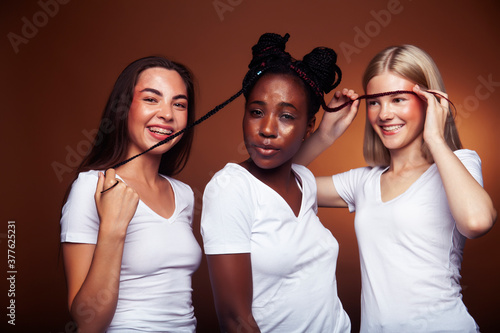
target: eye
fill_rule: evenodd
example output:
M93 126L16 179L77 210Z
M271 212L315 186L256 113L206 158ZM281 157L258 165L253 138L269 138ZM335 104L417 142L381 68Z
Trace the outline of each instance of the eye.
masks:
M178 108L185 109L187 109L187 105L184 103L174 103L174 106Z
M249 111L250 115L252 115L254 117L261 117L263 114L262 110L256 109L252 109L250 110Z
M148 103L156 103L158 102L157 99L150 97L145 97L144 99L143 97L143 101L147 102Z
M397 97L393 99L393 102L396 103L400 103L404 101L405 101L405 99L401 97Z
M294 120L295 118L295 116L289 113L283 113L281 117L287 120Z
M379 103L375 100L369 100L368 99L367 104L369 107L377 105Z

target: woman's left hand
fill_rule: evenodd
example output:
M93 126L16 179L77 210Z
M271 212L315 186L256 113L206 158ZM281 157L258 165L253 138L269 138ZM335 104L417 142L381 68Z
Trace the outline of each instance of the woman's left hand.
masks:
M437 142L445 142L444 133L446 123L449 112L449 108L448 95L443 92L435 90L423 91L417 84L412 90L422 99L427 103L427 107L423 135L424 140L429 146ZM429 92L432 91L446 98L442 98Z

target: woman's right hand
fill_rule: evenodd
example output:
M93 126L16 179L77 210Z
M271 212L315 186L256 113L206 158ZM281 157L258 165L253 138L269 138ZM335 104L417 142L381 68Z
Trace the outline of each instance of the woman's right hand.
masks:
M100 229L105 228L114 234L125 235L128 226L135 213L139 200L139 196L135 190L116 178L116 173L114 169L108 169L105 176L101 171L99 177L95 194L96 205L100 220Z
M337 112L327 112L325 111L321 122L318 129L322 136L327 137L331 140L332 143L341 136L350 125L356 116L358 111L359 104L359 100L357 100L359 96L354 90L345 88L340 91L336 91L332 99L327 106L331 108L339 106L347 102L351 101L353 102Z
M344 89L335 93L328 106L331 108L339 106L349 101L354 101L337 112L329 112L325 111L317 130L307 138L294 158L294 163L300 164L306 166L319 156L320 154L328 148L342 135L352 122L357 113L359 104L358 95L354 90Z

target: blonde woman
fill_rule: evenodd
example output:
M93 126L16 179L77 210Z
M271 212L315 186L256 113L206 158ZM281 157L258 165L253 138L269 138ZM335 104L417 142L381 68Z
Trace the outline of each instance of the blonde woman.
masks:
M362 283L361 308L361 332L475 332L479 329L462 301L460 281L460 270L464 245L467 238L477 238L490 230L497 216L490 197L482 186L481 160L475 151L463 149L457 132L441 76L434 62L428 54L415 46L405 45L385 49L372 59L363 76L363 87L366 93L366 124L364 146L364 157L369 166L329 177L317 177L318 205L325 207L344 207L356 212L355 229L360 252ZM295 162L307 164L334 142L356 115L359 96L351 89L336 93L332 103L336 104L343 101L356 101L338 113L326 113L318 130L306 142Z

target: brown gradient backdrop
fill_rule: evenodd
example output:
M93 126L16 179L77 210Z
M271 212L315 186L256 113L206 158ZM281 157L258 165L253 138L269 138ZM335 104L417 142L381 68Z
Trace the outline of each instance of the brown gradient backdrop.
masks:
M0 74L1 118L1 160L0 281L0 330L24 332L70 332L64 275L59 253L59 217L63 195L72 178L70 172L57 176L53 168L54 161L72 170L89 144L86 134L95 130L109 92L120 71L134 59L148 55L161 54L186 64L194 71L198 82L197 115L201 115L239 90L241 81L251 57L250 48L264 32L291 33L288 49L294 56L301 57L315 46L328 46L337 50L344 77L341 86L361 90L360 79L366 63L379 50L393 44L412 43L425 49L434 57L443 74L451 98L458 107L458 122L464 146L477 151L482 159L485 186L500 211L500 185L496 175L500 164L497 133L500 123L499 6L497 1L413 1L409 0L351 1L264 1L236 0L178 1L166 0L144 1L72 1L59 5L57 13L45 17L37 0L0 4L1 50ZM212 175L229 161L242 161L246 156L242 144L241 124L243 99L241 98L196 129L195 141L190 161L178 178L192 186L196 196L194 231L200 243L199 224L202 191ZM484 332L494 332L500 328L498 317L500 241L500 230L498 226L483 238L467 241L462 272L464 302ZM337 270L339 294L357 332L359 326L360 277L358 253L353 226L353 215L344 210L320 209L320 217L341 244ZM317 175L327 175L362 166L362 136L364 124L364 104L359 115L347 133L309 167ZM200 332L217 332L217 325L206 265L205 260L193 278L195 309ZM10 219L16 221L16 327L7 325L7 223ZM37 33L24 29L29 38L19 45L17 54L8 37L9 32L22 36L23 25L34 20L39 25ZM215 5L221 6L222 14L218 15ZM351 54L344 53L349 46Z

